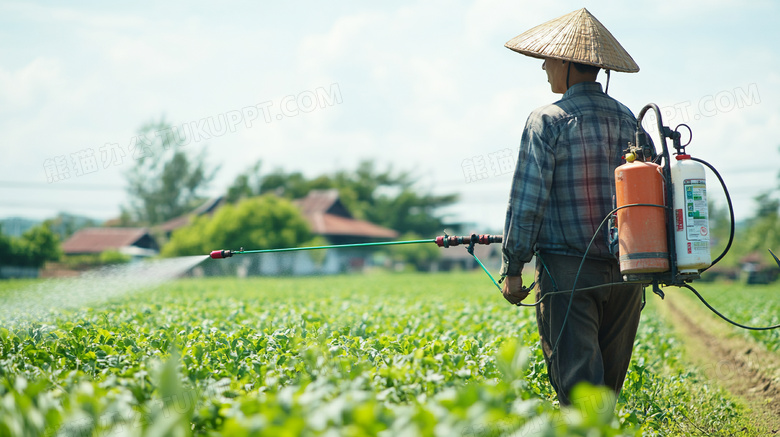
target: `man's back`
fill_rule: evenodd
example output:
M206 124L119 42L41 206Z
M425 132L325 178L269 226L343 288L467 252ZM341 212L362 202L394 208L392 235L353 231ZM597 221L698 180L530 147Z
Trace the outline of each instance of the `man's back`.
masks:
M535 211L529 222L529 216L516 221L519 228L517 237L527 241L536 241L539 250L555 254L581 256L607 213L611 210L614 191L614 169L621 163L623 151L629 141L633 141L637 122L631 111L619 102L603 93L601 85L595 82L585 82L573 85L560 101L537 109L529 116L521 144L510 211ZM597 237L589 252L590 257L611 258L605 238ZM534 236L526 226L532 222L538 223L538 235ZM601 231L605 237L607 230L604 226Z

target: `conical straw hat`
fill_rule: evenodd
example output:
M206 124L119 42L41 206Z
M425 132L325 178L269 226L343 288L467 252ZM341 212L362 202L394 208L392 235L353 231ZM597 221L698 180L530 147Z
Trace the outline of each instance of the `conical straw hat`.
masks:
M639 71L639 67L628 53L612 35L587 9L583 8L535 27L506 42L505 47L522 54L538 58L549 58L560 59L595 66L610 70L630 73Z

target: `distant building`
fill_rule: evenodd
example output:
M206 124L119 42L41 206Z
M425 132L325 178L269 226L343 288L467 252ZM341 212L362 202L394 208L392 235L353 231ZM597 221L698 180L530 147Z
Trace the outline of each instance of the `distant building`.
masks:
M397 231L380 226L364 220L355 219L339 198L338 189L312 190L306 197L293 201L309 224L312 233L323 238L329 245L348 244L373 242L396 239L399 235ZM276 255L262 260L260 267L260 274L274 275L286 273L300 275L323 274L332 274L353 271L358 271L371 264L371 255L376 252L376 248L354 248L328 249L321 254L305 251Z
M157 255L159 251L158 244L146 228L125 228L101 227L99 228L85 228L76 232L62 244L62 249L65 255L99 254L105 251L112 250L137 258Z
M313 190L305 197L294 201L309 224L313 233L323 237L328 240L330 244L344 244L364 242L382 239L391 239L399 237L397 231L379 226L364 220L356 220L340 200L338 190L334 189L326 190Z

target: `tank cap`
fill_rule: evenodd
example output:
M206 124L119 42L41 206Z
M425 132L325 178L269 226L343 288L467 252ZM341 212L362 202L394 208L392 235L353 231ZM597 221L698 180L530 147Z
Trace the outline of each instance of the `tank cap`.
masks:
M691 156L687 154L679 154L675 156L676 160L682 160L691 159Z

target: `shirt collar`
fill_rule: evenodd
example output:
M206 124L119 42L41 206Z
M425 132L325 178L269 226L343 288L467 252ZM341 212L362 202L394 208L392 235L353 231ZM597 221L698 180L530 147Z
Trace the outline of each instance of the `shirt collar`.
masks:
M575 94L588 93L603 93L602 85L598 82L581 82L570 86L568 90L565 93L562 98L565 99L574 96Z

